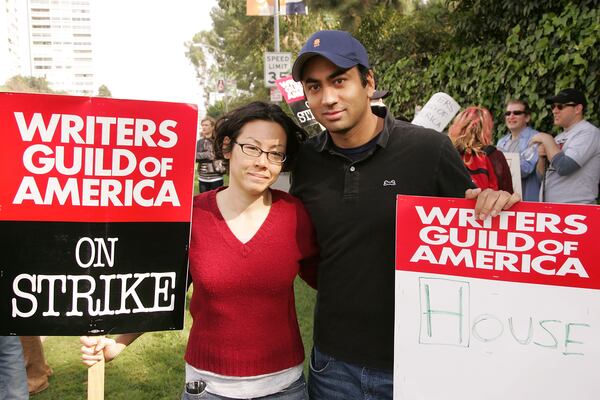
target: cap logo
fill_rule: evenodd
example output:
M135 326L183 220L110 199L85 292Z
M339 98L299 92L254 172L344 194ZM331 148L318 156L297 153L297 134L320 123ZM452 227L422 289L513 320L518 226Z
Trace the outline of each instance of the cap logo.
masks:
M313 47L319 47L320 45L320 38L319 40L318 38L314 40L313 43Z

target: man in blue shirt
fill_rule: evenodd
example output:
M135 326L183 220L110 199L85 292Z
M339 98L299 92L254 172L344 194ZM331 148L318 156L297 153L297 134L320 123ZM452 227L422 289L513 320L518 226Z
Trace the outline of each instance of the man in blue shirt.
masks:
M519 99L513 99L506 104L505 119L506 126L510 132L498 140L497 148L505 153L520 153L520 169L522 189L522 198L526 201L539 201L540 180L536 174L535 169L538 158L537 151L531 151L529 142L538 132L530 127L531 112L527 102Z

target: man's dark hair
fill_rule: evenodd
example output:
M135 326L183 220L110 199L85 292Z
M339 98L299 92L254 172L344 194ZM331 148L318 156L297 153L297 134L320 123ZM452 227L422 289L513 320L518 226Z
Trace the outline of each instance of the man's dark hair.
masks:
M360 77L362 86L365 87L367 86L368 82L368 77L370 69L360 64L357 64L356 66L359 72Z
M287 139L286 150L286 160L282 167L282 171L289 171L295 160L301 144L307 137L306 132L300 127L277 105L256 101L240 107L230 112L219 119L216 124L215 153L216 158L224 158L223 153L231 152L235 141L240 134L242 129L247 123L258 120L274 122L280 125L284 131ZM225 137L229 137L230 143L224 147L224 141Z

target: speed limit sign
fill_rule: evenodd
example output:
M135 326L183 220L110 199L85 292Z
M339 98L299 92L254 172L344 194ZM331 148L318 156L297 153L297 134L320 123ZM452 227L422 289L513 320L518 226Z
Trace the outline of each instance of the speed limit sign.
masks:
M264 59L264 79L266 87L276 87L275 81L278 79L291 74L292 62L292 55L288 52L265 52Z

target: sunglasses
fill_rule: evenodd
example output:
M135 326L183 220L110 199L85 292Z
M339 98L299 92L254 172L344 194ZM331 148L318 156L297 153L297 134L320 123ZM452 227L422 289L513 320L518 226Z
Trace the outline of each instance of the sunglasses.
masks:
M551 109L554 110L554 108L558 108L558 110L562 110L566 107L574 107L578 104L572 103L568 103L564 104L558 103L556 103L551 105Z
M519 116L525 114L525 111L517 110L515 111L507 111L503 114L508 117L508 116L512 115Z

